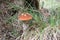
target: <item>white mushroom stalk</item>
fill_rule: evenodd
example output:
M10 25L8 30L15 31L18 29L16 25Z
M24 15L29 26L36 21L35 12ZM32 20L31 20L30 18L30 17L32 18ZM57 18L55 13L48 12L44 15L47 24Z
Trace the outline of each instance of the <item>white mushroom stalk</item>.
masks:
M24 31L30 26L28 24L24 23L23 22L22 28L23 26L23 31Z

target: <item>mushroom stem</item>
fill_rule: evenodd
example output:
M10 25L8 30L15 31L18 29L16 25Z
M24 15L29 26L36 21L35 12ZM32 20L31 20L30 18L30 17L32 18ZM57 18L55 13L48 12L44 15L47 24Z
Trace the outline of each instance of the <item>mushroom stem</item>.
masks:
M27 30L25 29L27 29L29 25L25 23L24 22L22 26L23 28L23 32Z
M27 31L26 31L29 26L28 24L24 23L22 24L23 30L22 38L23 36L24 38L22 39L26 39L25 38Z

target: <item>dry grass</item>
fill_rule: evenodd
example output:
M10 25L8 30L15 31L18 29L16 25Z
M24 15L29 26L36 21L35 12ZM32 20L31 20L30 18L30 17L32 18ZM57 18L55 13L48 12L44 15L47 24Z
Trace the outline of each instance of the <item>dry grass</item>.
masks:
M2 6L4 7L3 8L1 7L0 12L0 40L60 40L60 30L59 32L60 28L59 30L60 26L59 27L60 24L60 10L58 7L57 10L50 10L46 9L45 11L44 7L42 10L35 10L32 8L33 9L28 9L28 7L25 9L24 7L20 7L20 6L13 3L9 3L9 5L6 5L4 6L4 4L1 4L0 6ZM18 19L18 15L22 13L23 12L27 12L32 15L33 19L29 21L28 25L29 25L27 29L24 31L23 30L23 26L22 28L23 25L21 24L25 23L19 20ZM46 16L47 14L48 13L49 14L50 13L50 15ZM7 6L8 8L5 7ZM49 12L47 12L48 10ZM7 3L8 3L8 2L7 1ZM12 5L13 5L13 6L12 7ZM47 10L47 11L46 12L46 10ZM46 15L45 16L45 14L46 14Z

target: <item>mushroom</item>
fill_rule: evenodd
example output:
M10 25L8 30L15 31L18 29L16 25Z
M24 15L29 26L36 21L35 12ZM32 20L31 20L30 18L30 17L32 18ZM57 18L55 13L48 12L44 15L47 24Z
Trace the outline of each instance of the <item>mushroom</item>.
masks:
M23 22L22 26L23 24L22 28L23 26L23 32L29 27L28 23L30 22L28 21L32 19L32 16L28 13L22 13L22 14L18 16L18 19L22 21Z

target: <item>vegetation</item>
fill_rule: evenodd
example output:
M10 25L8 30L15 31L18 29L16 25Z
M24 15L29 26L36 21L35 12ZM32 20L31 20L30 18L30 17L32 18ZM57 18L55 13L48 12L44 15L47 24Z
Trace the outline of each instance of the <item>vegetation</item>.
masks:
M27 8L21 7L22 6L16 5L14 2L11 2L11 1L2 1L2 3L0 3L1 5L0 6L2 6L0 10L0 29L1 31L0 32L1 33L1 37L0 40L44 40L45 39L45 40L49 40L50 39L51 40L53 39L53 40L56 39L56 40L59 40L59 38L56 37L60 34L59 30L60 30L60 5L59 4L60 2L59 2L55 0L52 1L52 0L45 0L45 1L43 1L41 0L41 2L39 2L40 4L41 9L39 9L39 10L35 9L31 6L31 8L29 8L27 7ZM21 15L22 13L28 13L28 14L31 14L32 17L32 19L28 21L27 20L25 25L25 21L22 21L18 19L18 16ZM23 26L24 26L28 28L26 30L23 30ZM5 5L4 3L6 3ZM52 37L52 35L54 36ZM50 38L48 39L48 37ZM45 36L48 36L48 37ZM46 35L44 36L44 35ZM27 24L27 25L26 25ZM27 26L28 26L28 27ZM51 35L50 35L51 34ZM56 36L55 35L56 35ZM60 37L60 36L59 36ZM45 38L46 37L46 38ZM53 38L54 37L54 38ZM52 38L52 39L51 38Z

